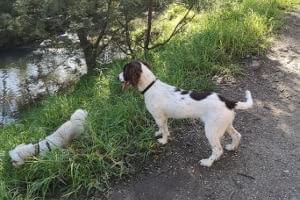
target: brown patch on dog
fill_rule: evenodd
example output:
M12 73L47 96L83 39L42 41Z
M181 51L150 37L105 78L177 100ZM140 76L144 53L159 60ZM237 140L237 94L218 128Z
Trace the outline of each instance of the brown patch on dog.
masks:
M142 71L142 69L140 61L132 61L124 66L123 71L124 78L125 82L127 82L134 87L137 87Z
M199 101L204 99L208 96L211 95L211 92L204 92L200 93L193 91L190 93L190 97L195 100Z
M234 109L237 103L237 102L229 100L224 97L223 97L220 95L218 95L219 99L224 102L227 108L231 110Z

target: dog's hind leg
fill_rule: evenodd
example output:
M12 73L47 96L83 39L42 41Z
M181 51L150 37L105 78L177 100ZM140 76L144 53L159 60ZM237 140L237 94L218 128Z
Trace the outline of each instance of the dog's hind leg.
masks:
M226 150L230 151L235 150L239 146L241 138L241 135L232 125L231 123L226 130L231 137L232 138L232 142L231 144L227 144L225 147Z
M156 124L158 125L159 129L159 131L155 132L155 136L163 135L162 136L162 138L158 139L158 142L162 144L166 144L168 142L168 138L170 135L169 130L168 132L167 118L163 117L155 117Z
M223 153L223 149L220 140L221 142L221 137L222 137L225 131L225 129L220 127L209 126L208 124L205 124L205 133L208 140L212 149L212 153L210 157L209 158L200 160L200 164L203 166L210 167L213 163L214 161L218 160Z

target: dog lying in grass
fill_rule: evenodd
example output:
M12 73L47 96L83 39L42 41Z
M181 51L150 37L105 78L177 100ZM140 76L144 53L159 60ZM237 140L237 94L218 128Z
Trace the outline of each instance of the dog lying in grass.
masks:
M9 155L13 166L18 167L24 164L26 159L33 156L39 155L44 156L47 152L53 150L51 149L63 148L67 147L73 139L78 137L84 130L84 124L87 116L87 112L81 109L77 109L72 115L69 121L66 122L58 128L55 132L48 136L44 139L35 144L21 144L17 146L13 150L9 151Z
M200 160L200 164L204 166L210 167L214 161L218 160L223 153L223 149L220 142L223 135L227 132L232 137L232 143L225 146L226 149L230 151L235 149L239 146L241 137L240 133L233 127L233 122L235 114L234 110L252 108L253 102L250 91L246 91L246 102L230 101L216 93L212 92L206 92L200 93L193 91L185 91L165 83L157 79L151 71L149 66L147 63L140 61L132 61L124 66L123 70L118 77L122 84L124 89L131 85L139 90L143 94L147 110L150 112L159 128L159 129L155 134L155 136L163 136L157 141L162 144L166 144L170 135L167 123L168 118L199 118L205 123L205 133L213 151L209 158Z

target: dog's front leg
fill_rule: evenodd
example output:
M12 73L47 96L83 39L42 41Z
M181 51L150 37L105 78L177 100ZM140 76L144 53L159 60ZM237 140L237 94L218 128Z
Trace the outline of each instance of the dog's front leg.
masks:
M162 144L166 144L168 142L168 138L170 135L169 130L168 132L167 118L161 116L157 116L153 118L155 119L157 126L158 124L159 129L156 133L155 131L155 136L163 135L162 136L162 138L158 139L158 142Z

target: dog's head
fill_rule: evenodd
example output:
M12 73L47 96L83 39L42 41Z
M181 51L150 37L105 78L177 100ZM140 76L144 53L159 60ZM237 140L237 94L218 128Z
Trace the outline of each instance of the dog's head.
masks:
M86 110L78 109L72 115L70 119L70 126L74 127L73 128L73 131L71 136L70 139L76 138L77 137L84 132L84 126L87 115L88 114ZM68 125L67 121L65 124L66 124L65 127L69 126ZM67 130L66 127L65 130Z
M11 159L11 162L14 167L18 167L24 164L26 159L29 157L34 155L35 153L35 148L33 144L21 144L17 146L13 150L9 151L9 155Z
M77 109L71 116L70 120L72 121L77 120L84 122L86 118L88 113L87 112L86 110L81 109Z
M126 64L123 69L123 72L120 73L118 77L119 81L121 81L123 90L124 89L126 89L130 86L137 88L141 91L148 84L152 81L155 80L155 76L153 74L150 70L149 64L146 63L142 61L136 60Z

